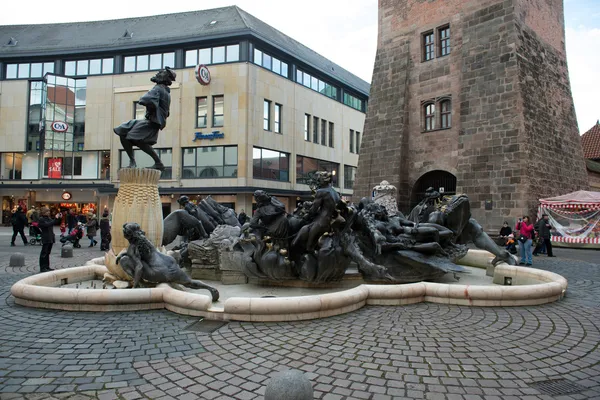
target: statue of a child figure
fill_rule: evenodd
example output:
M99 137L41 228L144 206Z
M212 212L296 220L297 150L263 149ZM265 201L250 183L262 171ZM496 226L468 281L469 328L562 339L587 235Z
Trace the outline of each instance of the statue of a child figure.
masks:
M130 158L129 168L137 168L133 151L133 146L137 146L142 151L151 156L155 163L151 168L163 171L165 167L152 147L157 143L158 134L159 130L163 130L166 125L166 121L169 116L170 100L170 89L169 87L176 78L176 73L167 67L161 70L150 80L157 84L148 92L140 98L139 103L146 107L146 111L145 118L141 120L131 120L122 124L113 130L119 137L124 149Z

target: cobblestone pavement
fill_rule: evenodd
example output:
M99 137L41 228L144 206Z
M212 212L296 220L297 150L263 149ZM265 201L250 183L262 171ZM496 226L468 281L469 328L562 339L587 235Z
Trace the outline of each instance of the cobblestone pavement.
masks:
M211 334L206 334L185 330L199 318L181 316L164 310L103 314L30 309L15 305L8 291L14 282L36 271L39 248L10 247L0 242L0 399L92 398L105 399L196 399L261 399L270 376L277 371L294 368L304 371L313 384L316 398L329 399L600 399L600 288L600 252L556 249L557 258L536 257L534 266L563 274L569 281L567 297L560 302L536 307L478 308L425 303L401 307L368 306L350 314L320 320L284 323L261 323L231 322ZM65 266L78 265L101 252L84 248L75 250L75 258L66 260ZM15 250L25 252L27 267L8 268L8 255ZM553 380L555 394L543 391L539 382ZM53 266L58 267L62 259L54 257Z

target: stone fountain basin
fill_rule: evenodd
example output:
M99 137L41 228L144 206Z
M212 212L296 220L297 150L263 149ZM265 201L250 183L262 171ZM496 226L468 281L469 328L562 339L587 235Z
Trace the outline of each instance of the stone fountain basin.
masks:
M567 286L566 278L551 272L530 268L500 264L493 269L493 283L504 283L505 277L512 279L512 286L491 283L475 285L455 283L443 283L423 282L408 284L375 285L363 284L347 290L339 289L335 292L287 297L229 297L217 303L212 303L206 291L193 292L176 289L167 284L160 284L154 288L124 289L105 289L64 288L60 286L102 278L108 270L103 264L103 258L96 258L84 266L37 274L18 281L10 288L16 303L24 306L75 311L93 311L98 312L160 309L164 308L180 314L200 316L210 319L249 321L287 321L323 318L353 311L367 305L402 305L426 302L472 306L520 306L544 304L559 300L564 296ZM493 255L483 250L471 250L459 263L482 268L490 267Z

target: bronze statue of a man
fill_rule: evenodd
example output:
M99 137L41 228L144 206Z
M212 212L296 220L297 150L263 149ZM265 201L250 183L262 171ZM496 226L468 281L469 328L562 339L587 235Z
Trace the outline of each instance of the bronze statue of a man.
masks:
M165 69L160 70L150 80L157 84L148 92L140 98L139 103L146 107L146 111L145 118L141 120L131 120L122 124L113 130L119 136L123 147L130 159L129 168L136 168L136 164L132 146L136 146L141 150L150 156L154 160L154 164L151 168L163 171L165 167L152 147L157 143L158 134L159 130L163 130L166 125L166 121L169 116L170 100L170 89L169 87L176 78L176 73L166 66Z

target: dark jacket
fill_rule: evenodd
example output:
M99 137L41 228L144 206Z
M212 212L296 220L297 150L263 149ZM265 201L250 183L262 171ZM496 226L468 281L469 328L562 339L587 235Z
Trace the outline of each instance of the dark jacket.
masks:
M110 223L108 214L107 216L105 216L103 215L100 219L100 226L101 234L109 233L110 231Z
M25 213L17 211L18 212L15 212L11 219L11 222L13 226L13 229L19 231L19 230L23 230L26 225L28 222L28 220Z
M42 244L55 243L55 236L53 230L53 226L59 221L45 216L41 216L38 222L38 226L41 230Z
M87 227L87 236L96 236L97 232L97 228L98 222L95 216L94 216L90 218L89 217L86 225Z
M71 213L70 213L66 215L67 226L69 229L73 229L77 224L77 216Z
M537 230L540 237L544 239L550 239L551 235L550 230L553 229L549 222L543 219L542 219L537 223L536 230Z
M241 212L238 216L238 220L241 225L244 225L248 218L246 213L245 212Z
M504 227L502 227L500 231L500 236L507 236L511 234L512 234L512 229L508 226Z

